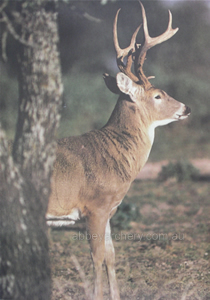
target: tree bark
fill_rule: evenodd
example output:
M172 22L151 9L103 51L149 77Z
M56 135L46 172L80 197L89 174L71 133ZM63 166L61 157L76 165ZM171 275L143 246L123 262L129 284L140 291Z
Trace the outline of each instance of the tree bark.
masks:
M48 243L46 233L45 215L50 193L50 179L55 153L55 143L54 138L60 117L59 113L63 86L62 86L59 56L57 47L58 41L57 14L55 9L56 1L38 0L28 1L24 0L18 3L20 25L18 54L19 58L19 110L17 126L12 155L8 152L8 145L2 130L0 129L0 212L0 292L0 299L30 299L45 300L50 299L51 291L50 265L48 251Z

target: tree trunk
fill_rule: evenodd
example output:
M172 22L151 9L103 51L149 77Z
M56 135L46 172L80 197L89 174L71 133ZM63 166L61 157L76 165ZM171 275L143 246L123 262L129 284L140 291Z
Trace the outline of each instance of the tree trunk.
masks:
M50 191L50 179L55 153L55 144L54 137L60 118L59 114L61 99L62 87L59 56L57 48L58 39L57 16L55 9L56 1L39 0L25 1L18 2L19 7L20 35L18 51L19 61L19 111L17 127L12 156L8 153L8 146L4 134L0 128L0 215L0 248L0 298L6 299L43 300L50 299L51 289L50 266L48 252L48 243L46 233L45 215Z

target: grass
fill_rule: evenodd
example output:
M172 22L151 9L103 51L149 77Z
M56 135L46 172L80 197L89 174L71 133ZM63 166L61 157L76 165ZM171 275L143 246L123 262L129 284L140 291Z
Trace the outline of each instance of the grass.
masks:
M161 183L157 181L135 181L124 200L125 204L131 204L139 208L140 216L136 221L131 220L129 229L112 228L113 237L116 253L116 270L122 299L143 299L168 300L177 299L184 300L210 299L210 267L209 263L210 255L210 223L209 219L210 211L210 187L209 182L190 181L178 182L169 179L165 182ZM84 285L74 264L71 259L72 253L76 256L79 262L91 289L93 280L92 264L89 252L89 246L87 240L73 240L74 235L78 235L78 231L72 230L51 231L51 255L53 279L53 300L64 299L86 299L83 287ZM108 286L104 268L104 298L109 299ZM79 229L82 234L86 233Z

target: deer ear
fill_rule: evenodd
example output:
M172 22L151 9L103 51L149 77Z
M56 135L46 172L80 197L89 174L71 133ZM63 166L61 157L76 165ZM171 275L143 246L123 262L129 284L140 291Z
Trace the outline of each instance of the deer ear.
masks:
M137 98L137 94L138 95L140 91L138 90L142 89L140 85L138 85L134 82L126 75L120 72L120 73L117 74L116 79L117 85L120 91L125 94L129 95L132 101L135 102L136 102Z

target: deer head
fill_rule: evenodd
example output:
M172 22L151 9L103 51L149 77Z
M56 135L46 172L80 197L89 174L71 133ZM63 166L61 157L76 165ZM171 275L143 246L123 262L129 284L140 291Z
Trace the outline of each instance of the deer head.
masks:
M143 45L137 44L136 39L138 33L141 26L141 24L136 30L133 35L129 46L122 50L119 45L117 31L117 22L120 9L117 11L114 22L113 29L113 37L117 60L117 64L120 71L115 78L107 74L104 74L104 79L107 86L111 91L117 94L122 94L129 96L129 100L137 104L140 109L144 111L147 116L148 126L152 126L154 128L158 126L167 124L171 122L187 118L190 113L190 108L172 98L165 92L159 89L157 89L150 83L149 79L153 78L153 76L148 77L144 74L143 67L147 52L151 48L171 38L178 30L178 28L172 30L172 16L169 10L169 21L168 26L165 32L159 36L155 37L151 37L148 30L147 21L145 10L141 2L140 3L142 11L143 24L143 28L145 40ZM132 65L134 65L135 75L132 71ZM126 64L123 62L127 58Z

